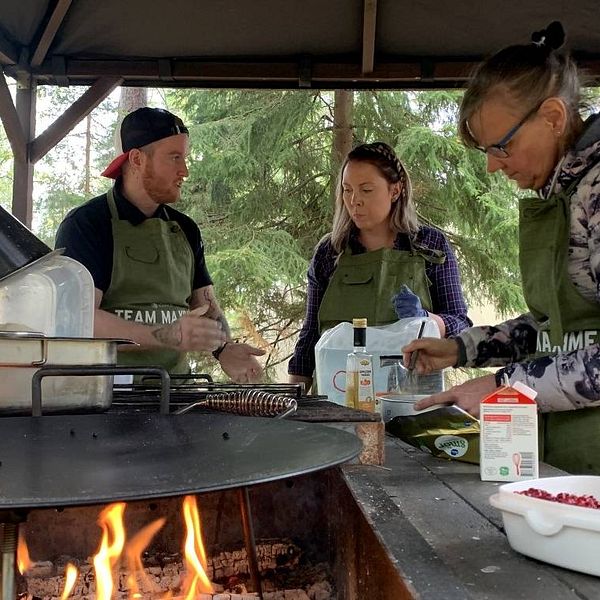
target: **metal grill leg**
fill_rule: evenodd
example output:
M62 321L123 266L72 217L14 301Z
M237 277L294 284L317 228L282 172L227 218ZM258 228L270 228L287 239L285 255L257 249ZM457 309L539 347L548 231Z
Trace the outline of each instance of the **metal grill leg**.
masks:
M263 596L262 585L258 565L256 547L248 489L247 487L238 488L238 494L245 541L246 551L251 578L253 586L258 595L260 600L263 600Z
M0 525L1 540L0 541L0 548L2 564L2 600L15 600L16 596L15 573L15 559L17 547L17 524L6 522Z

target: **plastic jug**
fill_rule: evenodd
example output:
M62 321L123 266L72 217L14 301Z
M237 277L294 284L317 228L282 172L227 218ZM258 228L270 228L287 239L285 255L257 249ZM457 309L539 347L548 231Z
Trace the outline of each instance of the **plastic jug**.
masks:
M36 331L52 337L93 337L95 291L92 277L88 270L80 263L57 252L53 252L0 280L0 330Z
M315 347L317 389L319 394L327 395L329 400L342 405L345 403L345 380L346 358L352 348L353 338L353 329L351 323L343 322L326 331L318 341ZM398 355L401 348L417 336L423 317L402 319L388 325L367 328L367 352L373 356L373 373L375 394L384 393L388 391L388 368L380 366L380 356L385 355ZM423 336L440 338L438 326L433 319L426 318Z

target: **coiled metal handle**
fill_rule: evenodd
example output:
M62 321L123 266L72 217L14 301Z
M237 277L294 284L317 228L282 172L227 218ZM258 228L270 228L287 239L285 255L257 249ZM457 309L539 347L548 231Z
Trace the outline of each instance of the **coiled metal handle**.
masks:
M203 399L176 411L175 414L183 414L197 407L204 407L245 416L253 416L283 418L297 409L297 401L289 396L262 391L257 389L227 392L209 394Z

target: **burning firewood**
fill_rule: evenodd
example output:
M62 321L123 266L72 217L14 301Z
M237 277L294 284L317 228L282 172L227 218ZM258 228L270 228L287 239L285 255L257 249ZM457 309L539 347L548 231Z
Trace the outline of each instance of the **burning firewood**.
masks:
M294 568L299 564L302 552L300 548L289 540L261 540L256 544L259 572L265 573ZM245 548L233 551L222 551L208 559L208 574L211 580L220 581L229 577L249 574L249 567Z

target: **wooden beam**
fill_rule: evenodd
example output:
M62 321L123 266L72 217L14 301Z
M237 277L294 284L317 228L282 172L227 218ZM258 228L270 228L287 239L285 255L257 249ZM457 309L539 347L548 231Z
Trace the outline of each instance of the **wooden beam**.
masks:
M45 58L49 48L73 0L58 0L45 26L31 60L31 67L39 66Z
M14 216L31 229L33 206L32 196L33 192L33 164L27 152L24 157L14 156L12 212ZM23 78L17 87L16 98L16 109L26 142L33 138L35 130L36 108L36 93L37 85L35 81Z
M14 157L22 161L26 160L27 143L24 134L5 76L2 74L0 77L0 117L4 126L5 131L13 152Z
M373 72L374 67L375 42L376 36L376 24L377 0L364 0L363 21L363 36L362 59L362 73L364 74Z
M61 140L82 120L95 108L123 81L119 78L100 78L51 125L31 143L30 156L33 163L37 162Z
M277 57L273 58L243 60L211 59L194 58L170 61L167 80L165 77L165 62L154 59L120 60L97 59L83 60L67 59L53 62L47 58L40 67L33 69L32 76L41 84L54 84L67 82L72 85L91 85L101 77L123 78L124 85L158 87L242 87L257 88L276 87L286 89L299 88L299 65L296 57ZM313 88L331 86L335 88L412 89L464 85L473 69L479 64L478 57L455 57L451 59L432 59L428 57L409 57L379 56L371 72L365 73L354 55L331 57L311 56L311 84ZM600 55L586 55L577 62L592 77L600 77ZM7 75L13 76L17 75L17 66L8 66L3 69Z
M6 64L16 64L18 61L19 53L17 49L14 44L9 41L6 37L0 30L0 62Z

